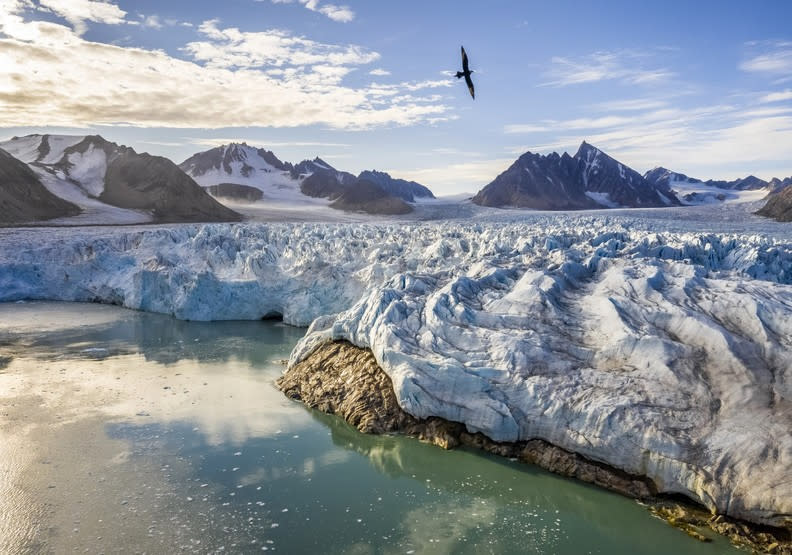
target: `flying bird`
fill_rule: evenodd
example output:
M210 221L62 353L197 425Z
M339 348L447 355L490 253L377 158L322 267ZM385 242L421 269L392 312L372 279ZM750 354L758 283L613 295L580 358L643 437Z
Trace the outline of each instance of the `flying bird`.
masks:
M463 71L455 73L458 79L464 76L467 85L472 98L475 99L475 94L474 87L473 83L471 79L471 75L473 71L469 69L469 64L467 55L463 46L461 49Z

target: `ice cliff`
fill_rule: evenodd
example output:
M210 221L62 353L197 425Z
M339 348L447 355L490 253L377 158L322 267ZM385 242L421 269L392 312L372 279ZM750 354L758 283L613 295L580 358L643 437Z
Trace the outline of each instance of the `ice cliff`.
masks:
M634 474L648 476L662 492L682 493L720 512L761 523L792 527L792 242L762 234L705 234L681 231L653 232L626 219L558 216L521 223L463 223L392 225L207 225L135 230L66 230L53 240L46 230L7 231L0 234L0 301L39 299L109 302L186 319L255 319L278 312L287 323L312 326L292 355L292 364L324 341L342 339L371 350L380 366L392 379L400 406L417 417L441 416L498 440L540 439Z

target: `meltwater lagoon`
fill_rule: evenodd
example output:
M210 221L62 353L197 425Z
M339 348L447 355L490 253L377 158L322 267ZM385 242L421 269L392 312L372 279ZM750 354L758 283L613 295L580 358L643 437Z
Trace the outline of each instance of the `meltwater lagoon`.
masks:
M726 539L712 535L713 543L700 543L653 516L636 501L529 466L467 450L446 451L405 437L362 435L338 418L317 413L285 398L273 385L287 357L306 330L271 321L189 323L165 316L94 304L37 302L0 304L0 552L183 553L320 553L724 553L733 550Z

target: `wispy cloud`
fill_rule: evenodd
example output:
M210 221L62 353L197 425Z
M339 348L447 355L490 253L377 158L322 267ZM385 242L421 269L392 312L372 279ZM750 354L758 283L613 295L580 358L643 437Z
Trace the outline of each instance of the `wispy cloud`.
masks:
M375 76L387 76L391 75L391 72L381 68L375 68L369 72L370 75Z
M159 15L150 15L143 18L142 23L144 27L156 29L161 29L165 26L161 21Z
M354 20L355 14L353 10L347 6L321 2L319 0L295 0L301 5L308 9L322 14L335 21L346 23ZM296 1L294 0L270 0L274 3L279 4L292 3Z
M780 91L767 94L761 97L759 101L762 103L780 102L781 101L792 100L792 90L787 90L783 91Z
M596 52L586 56L578 58L561 57L557 56L551 59L552 66L546 73L548 80L541 85L559 87L612 80L617 80L627 84L639 85L654 84L667 80L676 74L666 68L646 67L645 63L651 56L645 53L624 50L611 52L607 51Z
M739 68L744 71L759 73L775 76L792 76L792 42L786 41L762 41L750 43L746 45L750 52L749 57L740 64Z
M638 111L660 109L668 106L669 102L665 99L649 98L639 98L635 99L623 99L604 102L593 105L594 109L600 111L618 112L625 111Z
M198 30L205 39L185 46L182 52L190 59L180 59L160 50L116 46L83 40L78 30L56 23L25 20L30 3L20 0L0 0L7 9L0 22L0 66L10 78L0 80L0 126L65 126L84 127L101 124L125 124L148 127L216 128L231 127L286 127L314 125L351 129L431 123L453 117L438 95L423 94L446 83L432 81L353 87L343 84L344 77L357 67L378 59L380 54L358 46L325 44L278 30L246 33L234 28L222 28L216 20L203 23Z

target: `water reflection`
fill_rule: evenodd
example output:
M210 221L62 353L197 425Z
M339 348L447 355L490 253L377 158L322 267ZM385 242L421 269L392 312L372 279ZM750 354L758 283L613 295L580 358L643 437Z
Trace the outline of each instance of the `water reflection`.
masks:
M730 549L723 541L702 546L654 518L630 500L500 458L462 450L450 452L403 437L362 435L338 418L315 412L285 398L272 384L283 368L277 361L286 357L303 331L267 322L192 323L110 307L32 302L28 305L0 305L0 357L8 362L0 372L0 470L0 533L0 551L126 551L207 553L223 551L241 553L275 550L288 553L635 553L722 553Z

